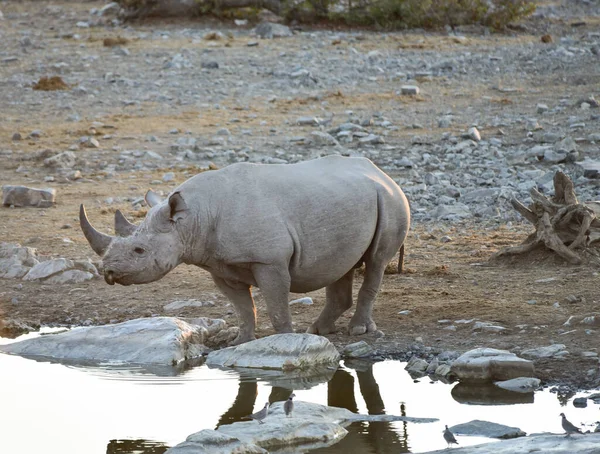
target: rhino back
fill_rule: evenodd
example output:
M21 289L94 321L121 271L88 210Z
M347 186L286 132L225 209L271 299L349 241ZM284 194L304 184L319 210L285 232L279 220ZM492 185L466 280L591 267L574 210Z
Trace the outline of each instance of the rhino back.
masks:
M407 216L404 197L399 187L386 175L368 160L360 158L328 157L296 164L286 165L235 164L220 170L199 175L189 180L178 188L189 206L201 213L210 213L213 233L209 239L214 255L228 264L263 263L288 263L293 285L299 292L322 287L340 278L361 259L373 239L382 207L378 200L382 192L387 193L391 201L398 200L397 206L383 206L388 210L396 210L399 218Z

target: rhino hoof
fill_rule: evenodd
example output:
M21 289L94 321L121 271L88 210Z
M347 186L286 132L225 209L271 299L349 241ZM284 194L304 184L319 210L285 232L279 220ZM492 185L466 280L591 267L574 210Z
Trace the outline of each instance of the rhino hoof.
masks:
M308 328L306 332L310 334L324 335L334 333L336 332L335 324L329 325L321 325L316 322L315 322Z
M366 323L350 324L348 329L350 335L361 335L369 332L373 332L377 330L376 323L371 320Z
M248 342L255 340L256 340L256 336L244 335L244 336L240 334L228 345L231 346L235 346Z

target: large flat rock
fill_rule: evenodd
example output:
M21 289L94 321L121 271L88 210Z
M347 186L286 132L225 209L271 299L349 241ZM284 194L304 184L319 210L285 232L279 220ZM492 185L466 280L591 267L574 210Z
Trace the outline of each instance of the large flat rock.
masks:
M489 348L478 348L467 352L462 355L452 363L451 370L461 381L485 381L496 380L500 381L523 377L534 377L534 366L532 362L518 357L514 354L508 351Z
M239 345L212 352L208 355L207 364L211 366L250 368L285 370L304 369L327 366L337 367L341 355L329 340L321 336L310 334L290 334L277 334Z
M438 454L452 452L452 454L487 454L491 453L498 454L539 453L548 454L600 454L600 433L596 434L575 435L567 438L563 435L556 435L548 434L525 437L509 440L504 440L500 442L483 444L460 448L446 449L431 451L424 454Z
M137 319L117 324L73 329L67 332L39 337L0 346L0 351L25 356L43 357L58 360L67 360L73 362L124 362L142 364L175 365L185 360L199 356L206 348L203 343L207 330L201 326L189 324L179 319L170 317L158 317Z

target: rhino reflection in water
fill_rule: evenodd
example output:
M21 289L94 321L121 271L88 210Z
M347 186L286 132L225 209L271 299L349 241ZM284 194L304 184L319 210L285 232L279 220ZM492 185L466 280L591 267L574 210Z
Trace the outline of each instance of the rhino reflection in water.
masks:
M308 329L309 333L324 334L335 332L335 322L352 304L352 284L355 269L365 263L364 281L358 295L356 311L349 324L350 334L361 334L377 330L372 317L372 307L382 281L385 267L403 245L410 225L409 206L403 192L393 180L367 159L331 156L295 164L261 164L239 163L192 177L178 187L162 202L150 191L145 198L152 207L139 227L129 223L118 213L116 219L116 231L124 237L114 237L97 232L89 223L83 204L80 209L81 227L93 250L102 256L106 283L127 285L147 283L158 280L181 263L196 265L210 272L215 284L235 306L240 326L234 345L255 339L255 305L250 291L252 286L259 287L266 301L268 313L276 331L280 333L293 332L288 300L290 292L303 293L326 287L326 305L318 318Z

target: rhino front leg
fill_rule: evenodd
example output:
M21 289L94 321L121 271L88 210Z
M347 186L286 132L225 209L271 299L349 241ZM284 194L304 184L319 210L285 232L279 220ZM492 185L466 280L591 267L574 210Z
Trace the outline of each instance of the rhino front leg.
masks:
M268 314L274 328L277 333L292 333L293 331L289 306L289 295L291 279L287 267L283 266L257 264L252 267L252 271L254 278L266 301Z
M353 268L339 280L332 284L326 287L326 303L324 308L318 318L307 330L308 333L323 335L336 332L335 321L347 310L351 307L353 302L352 297L352 287L355 269Z
M239 332L237 337L232 343L232 345L238 345L255 339L256 311L255 305L252 296L249 285L239 282L234 282L212 275L214 282L221 291L233 304L238 318L239 328Z

